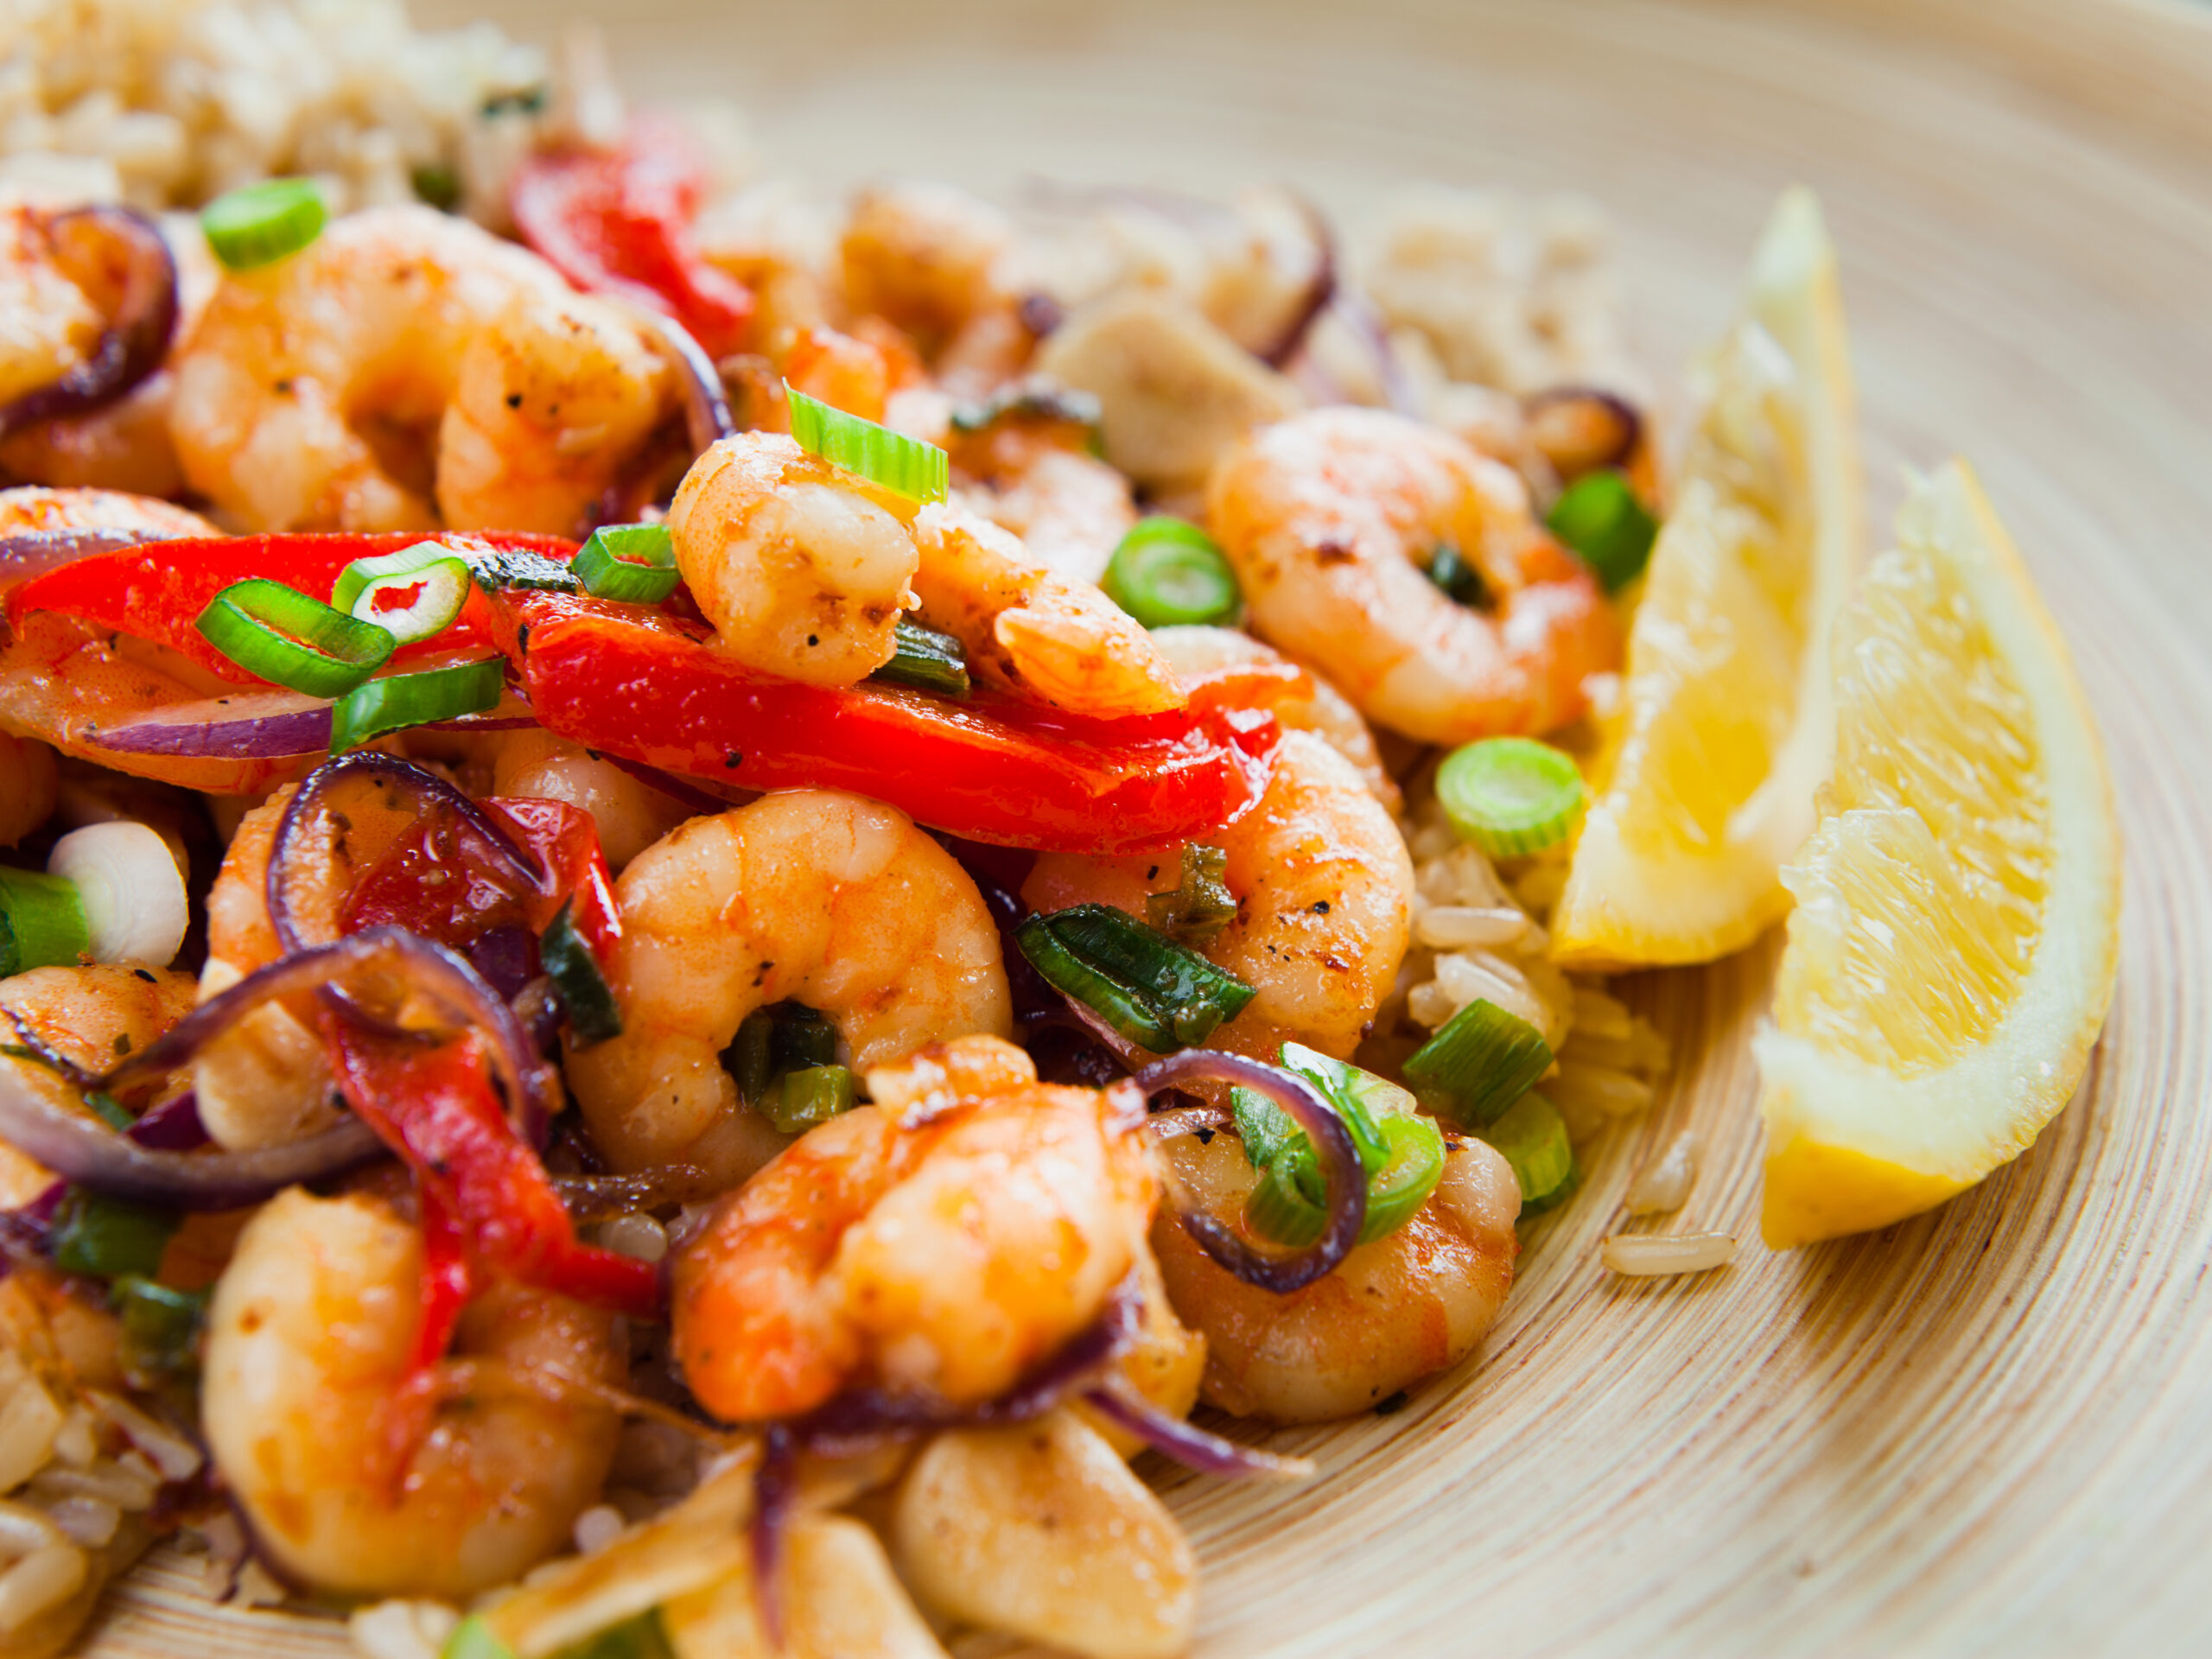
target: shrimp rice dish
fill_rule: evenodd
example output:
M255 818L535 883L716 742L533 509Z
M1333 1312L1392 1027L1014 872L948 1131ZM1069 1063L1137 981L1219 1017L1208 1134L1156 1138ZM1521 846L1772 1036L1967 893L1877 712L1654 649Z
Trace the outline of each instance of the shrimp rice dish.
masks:
M1327 1471L1269 1433L1381 1411L1468 1374L1553 1211L1677 1072L1672 1046L1608 974L1716 961L1788 918L1762 1066L1769 1246L1878 1228L1961 1191L2029 1142L2078 1079L2110 996L2117 856L2101 754L2056 636L1969 472L1923 486L1891 551L1867 556L1835 255L1809 194L1784 195L1675 434L1623 345L1603 219L1587 202L1414 188L1356 236L1284 183L1214 200L1040 185L1006 201L897 176L834 197L781 182L714 114L626 107L588 35L546 55L478 29L421 35L382 3L32 4L10 49L0 206L0 1654L47 1659L97 1640L103 1595L153 1548L203 1568L212 1619L315 1615L366 1659L938 1658L1014 1641L1102 1659L1173 1659L1194 1641L1204 1560L1151 1481L1162 1468L1288 1486ZM1740 1242L1698 1221L1694 1135L1642 1168L1594 1273L1725 1273Z

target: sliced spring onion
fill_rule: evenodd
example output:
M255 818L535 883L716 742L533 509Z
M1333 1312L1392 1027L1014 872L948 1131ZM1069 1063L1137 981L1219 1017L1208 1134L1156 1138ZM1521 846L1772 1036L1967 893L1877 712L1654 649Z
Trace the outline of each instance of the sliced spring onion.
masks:
M663 523L602 526L594 531L576 554L569 567L588 594L595 597L642 604L658 604L671 596L680 579L669 530Z
M1643 572L1658 531L1658 522L1644 506L1624 476L1615 470L1588 473L1569 486L1554 505L1545 521L1553 533L1586 563L1608 593L1617 591Z
M1541 1033L1526 1021L1482 998L1465 1005L1403 1064L1405 1081L1420 1102L1443 1122L1469 1131L1480 1131L1500 1118L1549 1069L1554 1056Z
M1016 942L1033 965L1056 988L1084 1003L1120 1034L1158 1053L1198 1044L1250 1001L1256 989L1135 918L1110 906L1087 904L1027 918L1015 931Z
M830 1017L797 1002L785 1001L755 1009L746 1017L720 1057L744 1102L761 1111L785 1133L793 1133L852 1105L851 1073L837 1064L838 1033ZM830 1110L821 1103L835 1097L836 1081L825 1076L791 1086L791 1079L810 1071L843 1073L843 1104ZM784 1128L788 1117L798 1128Z
M180 1221L175 1212L96 1195L73 1186L65 1197L53 1223L50 1238L52 1259L64 1271L108 1279L133 1275L149 1278L156 1274L168 1244Z
M177 1290L136 1274L118 1278L110 1288L111 1308L119 1318L125 1371L136 1376L174 1375L191 1370L196 1362L195 1348L210 1294Z
M1399 1230L1427 1201L1442 1175L1445 1155L1442 1135L1432 1120L1416 1115L1389 1115L1377 1126L1387 1151L1382 1166L1369 1173L1368 1214L1358 1236L1358 1243L1370 1243ZM1310 1148L1301 1135L1298 1144L1305 1157L1281 1156L1266 1166L1261 1180L1248 1198L1244 1216L1249 1227L1275 1243L1294 1248L1309 1245L1319 1237L1326 1218L1321 1180Z
M461 1620L448 1637L440 1650L440 1659L516 1659L512 1651L480 1616L472 1615Z
M1373 1074L1294 1043L1285 1043L1280 1052L1281 1064L1317 1085L1338 1109L1351 1131L1369 1181L1368 1216L1357 1242L1369 1243L1397 1230L1426 1202L1443 1173L1443 1139L1433 1122L1413 1113L1413 1096ZM1247 1158L1262 1176L1248 1201L1245 1218L1253 1230L1281 1244L1299 1248L1318 1240L1325 1221L1325 1190L1310 1141L1282 1110L1252 1090L1233 1089L1230 1104Z
M1226 850L1217 847L1192 843L1182 848L1180 883L1177 888L1147 897L1146 918L1152 925L1181 944L1200 944L1219 934L1236 916L1238 904L1225 885Z
M0 979L40 966L76 965L89 950L89 930L82 902L74 884L62 877L0 866Z
M216 595L196 620L195 626L226 658L261 678L312 696L337 698L361 683L389 658L397 642L388 630L345 613L279 582L257 577L232 584Z
M239 271L265 265L303 250L317 238L326 221L327 209L321 192L314 181L302 177L264 180L227 193L207 204L200 212L200 224L211 250L224 267Z
M946 500L949 492L949 457L944 449L834 408L786 385L791 436L804 449L895 493L924 503Z
M340 575L332 591L331 606L357 619L383 627L401 645L429 639L448 627L459 615L473 587L473 572L465 559L435 542L425 542L387 556L354 560Z
M1514 1170L1522 1190L1523 1217L1555 1206L1570 1194L1580 1179L1580 1172L1562 1116L1542 1095L1529 1092L1482 1132L1481 1137L1504 1156Z
M775 1069L780 1071L803 1067L828 1067L836 1062L838 1039L836 1025L827 1015L799 1003L788 1001L772 1006L772 1057Z
M505 658L495 657L473 663L369 680L346 695L333 707L330 753L335 756L391 732L489 710L499 704L505 689Z
M854 1107L855 1090L851 1071L839 1065L817 1065L798 1068L785 1074L763 1096L762 1110L780 1134L798 1135Z
M78 895L86 929L85 951L97 963L141 962L164 968L177 956L189 924L189 899L181 869L168 842L148 825L128 819L86 825L60 837L48 855L48 875L67 881Z
M763 1101L774 1077L772 1046L775 1016L771 1007L760 1007L745 1016L729 1044L720 1053L721 1065L734 1083L741 1100L749 1106Z
M894 630L896 649L893 657L871 675L874 681L908 686L951 697L966 696L971 686L964 651L957 638L902 619Z
M418 164L410 170L410 186L417 200L442 212L450 213L458 211L463 199L463 185L458 172L451 165L435 162Z
M1478 568L1452 543L1442 543L1434 550L1427 570L1432 582L1457 603L1471 607L1482 606L1488 598L1488 588Z
M1560 749L1531 738L1499 737L1479 740L1453 751L1440 766L1435 784L1436 795L1454 832L1493 857L1519 856L1538 852L1567 839L1581 819L1586 798L1583 779L1573 760Z
M572 923L572 899L566 900L543 933L539 944L541 963L566 1007L571 1035L575 1047L584 1048L622 1033L623 1021L615 997L591 949Z
M1236 577L1218 544L1198 526L1170 516L1156 515L1139 520L1119 542L1100 585L1109 598L1147 629L1181 625L1225 625L1233 622L1242 610L1242 596Z

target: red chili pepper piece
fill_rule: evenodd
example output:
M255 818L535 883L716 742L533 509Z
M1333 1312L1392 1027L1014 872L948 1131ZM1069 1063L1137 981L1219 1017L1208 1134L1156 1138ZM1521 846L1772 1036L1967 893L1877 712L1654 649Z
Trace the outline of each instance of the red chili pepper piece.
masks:
M512 1279L632 1317L659 1318L663 1299L658 1273L651 1265L578 1243L565 1208L535 1153L516 1138L487 1078L479 1043L473 1035L433 1046L366 1030L333 1013L324 1015L325 1039L336 1080L350 1107L412 1167L421 1190L455 1220L474 1256Z
M621 146L610 153L572 151L538 155L519 168L510 190L510 207L525 241L580 289L625 298L677 319L716 358L740 350L754 307L750 289L699 255L691 228L707 184L704 160L680 129L665 121L642 118L632 124Z
M957 703L888 686L823 688L756 675L712 647L707 628L657 611L570 595L510 592L494 600L494 638L507 652L537 717L547 728L590 747L681 774L755 790L810 785L848 789L897 805L921 823L979 842L1071 852L1116 853L1172 844L1215 830L1250 807L1264 788L1278 728L1262 698L1224 677L1183 711L1121 721L1080 721L987 693Z
M225 681L250 685L267 684L216 650L193 625L215 595L237 582L259 576L278 581L320 600L327 600L342 570L357 558L385 556L439 537L434 533L295 533L169 540L91 556L29 581L7 594L10 621L33 611L50 611L171 647ZM473 591L456 621L436 637L395 653L395 664L429 653L443 654L483 642L490 619L483 594ZM447 539L481 542L499 550L531 552L565 564L573 555L575 543L554 537L512 532L473 532Z

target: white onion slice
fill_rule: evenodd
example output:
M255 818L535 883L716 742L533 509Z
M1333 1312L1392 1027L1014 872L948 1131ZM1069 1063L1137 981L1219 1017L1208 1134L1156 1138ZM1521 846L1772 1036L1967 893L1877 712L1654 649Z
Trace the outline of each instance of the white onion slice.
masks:
M130 820L88 824L60 838L48 858L48 873L70 880L78 889L88 927L90 955L99 963L142 962L166 967L180 950L188 920L188 904L184 881L167 842L150 827Z

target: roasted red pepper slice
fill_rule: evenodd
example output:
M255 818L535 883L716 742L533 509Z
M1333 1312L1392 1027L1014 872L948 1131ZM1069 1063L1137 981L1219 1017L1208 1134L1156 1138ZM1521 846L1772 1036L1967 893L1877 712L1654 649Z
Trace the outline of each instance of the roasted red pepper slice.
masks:
M579 1243L563 1205L536 1154L517 1138L489 1083L479 1040L473 1034L435 1046L369 1031L335 1012L324 1014L325 1042L336 1080L351 1109L409 1164L423 1189L456 1225L474 1256L512 1279L642 1319L659 1317L662 1299L658 1274L652 1265ZM425 1313L451 1323L450 1274L442 1265L434 1281L425 1276L435 1300Z
M176 650L208 671L232 683L267 684L222 654L193 626L211 600L236 582L258 577L281 582L319 600L327 600L344 568L358 558L385 556L427 541L451 542L461 551L472 543L499 551L534 553L563 564L574 555L575 543L554 537L512 532L334 533L293 532L232 537L176 539L149 543L75 561L20 585L7 595L10 620L34 611L56 612ZM482 594L473 592L454 624L432 639L396 654L395 662L432 652L444 654L483 642L489 616Z
M975 841L1061 851L1118 854L1199 837L1241 815L1263 791L1278 731L1273 715L1224 677L1178 713L1115 721L1079 721L985 693L959 703L884 685L830 689L755 675L711 646L706 627L644 608L561 594L508 592L494 599L494 629L540 721L548 729L591 747L681 774L750 789L816 785L848 789L897 805L921 823Z
M625 298L676 318L715 358L740 350L753 309L753 297L744 283L705 261L696 250L692 227L707 182L703 158L681 130L665 120L641 118L632 124L620 148L610 152L570 151L540 154L522 164L510 188L510 205L517 226L529 245L579 289Z

